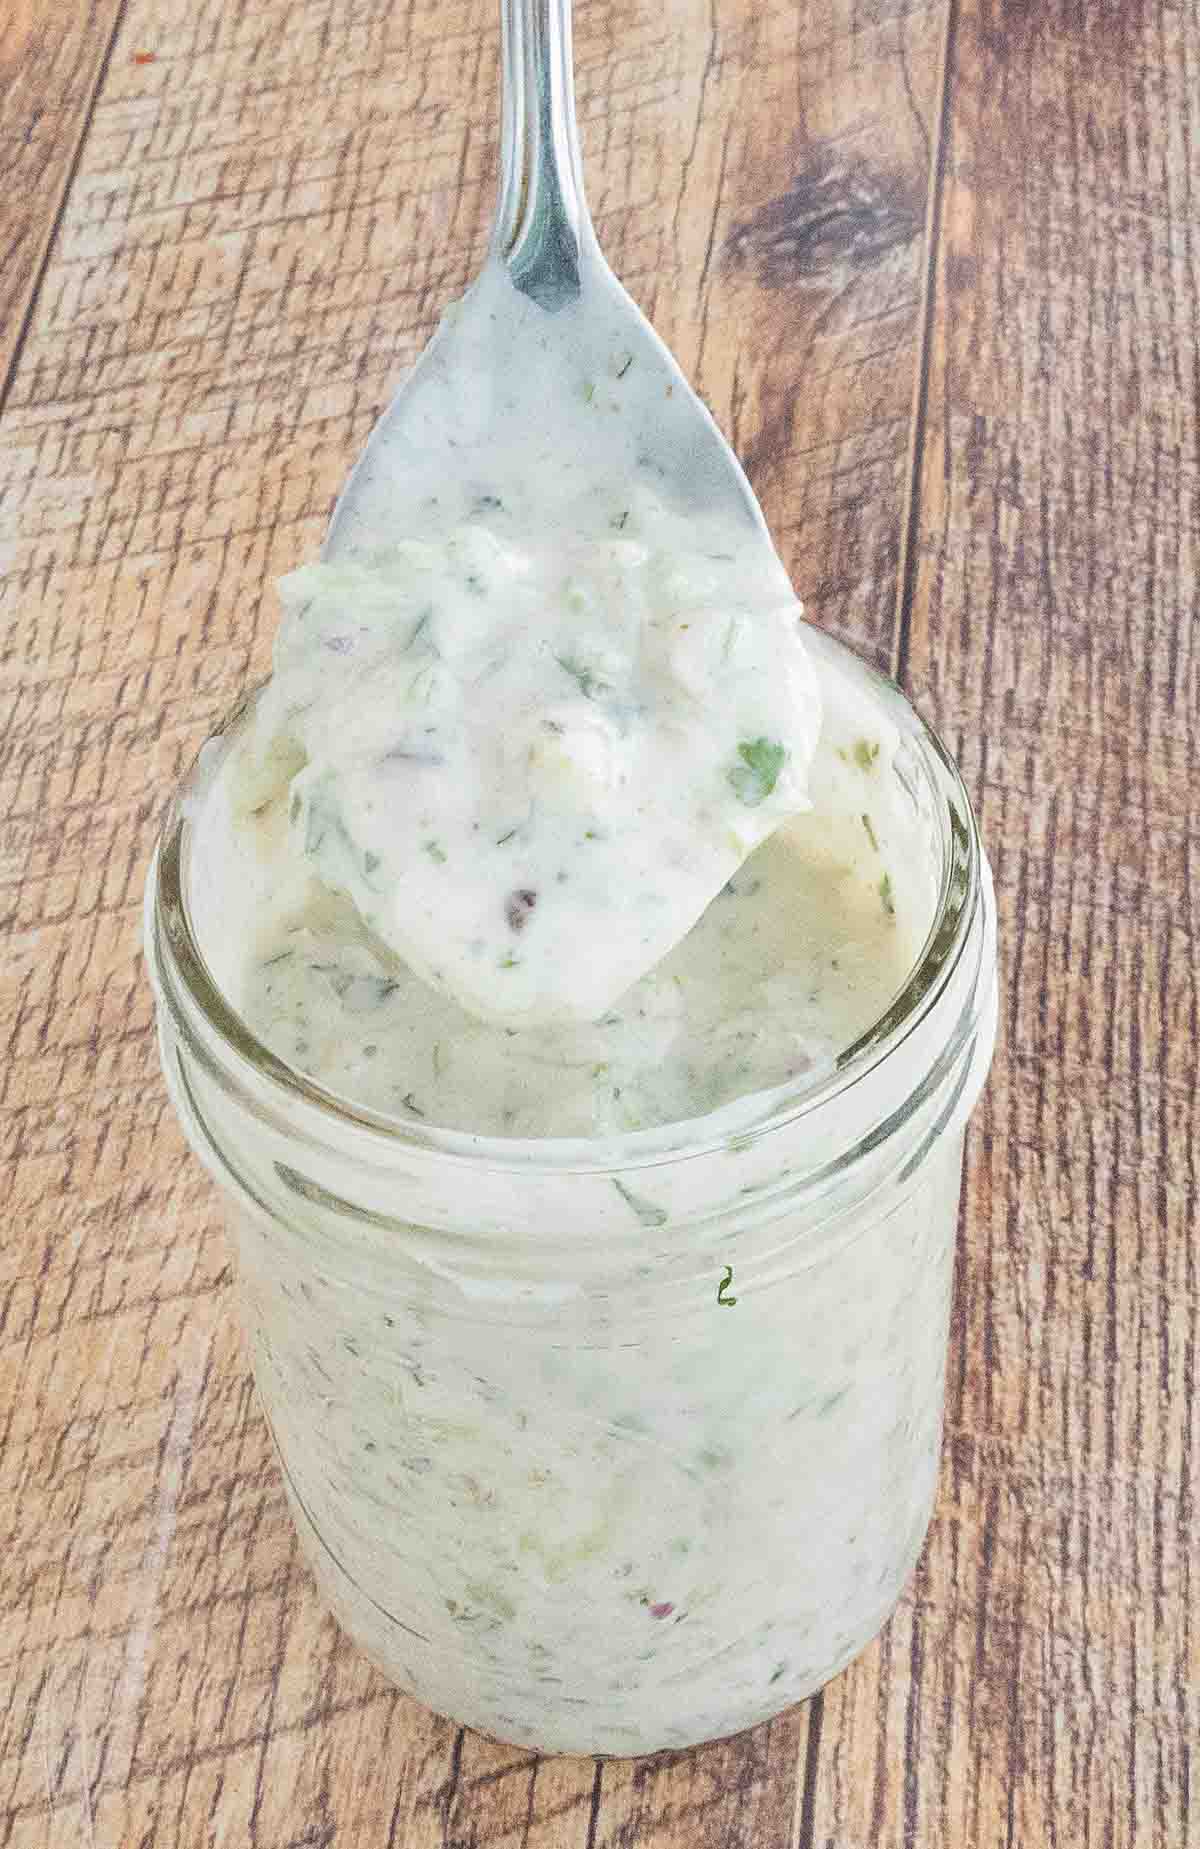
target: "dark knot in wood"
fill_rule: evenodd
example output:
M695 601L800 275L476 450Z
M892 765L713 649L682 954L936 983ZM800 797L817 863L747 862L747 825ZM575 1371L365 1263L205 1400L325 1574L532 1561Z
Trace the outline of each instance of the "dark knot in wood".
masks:
M836 150L816 146L787 189L733 229L726 244L728 260L752 270L763 287L780 288L801 279L823 283L874 267L890 252L919 238L924 228L924 193L913 176L872 166Z

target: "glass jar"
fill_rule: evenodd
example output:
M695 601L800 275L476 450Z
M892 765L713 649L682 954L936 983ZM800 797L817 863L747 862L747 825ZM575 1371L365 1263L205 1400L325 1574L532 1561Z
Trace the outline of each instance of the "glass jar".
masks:
M903 993L822 1083L764 1095L760 1114L719 1135L710 1119L591 1142L478 1137L357 1111L286 1066L250 1034L223 991L197 823L243 722L240 711L208 745L169 814L149 878L146 934L166 1080L189 1139L224 1191L236 1253L240 1314L298 1530L321 1589L345 1629L392 1680L434 1709L502 1740L550 1751L629 1755L688 1745L756 1725L817 1689L862 1650L894 1607L921 1549L935 1494L964 1124L990 1062L996 1019L995 914L989 875L964 787L945 751L890 684L859 670L903 737L893 771L928 828L938 868L934 924Z

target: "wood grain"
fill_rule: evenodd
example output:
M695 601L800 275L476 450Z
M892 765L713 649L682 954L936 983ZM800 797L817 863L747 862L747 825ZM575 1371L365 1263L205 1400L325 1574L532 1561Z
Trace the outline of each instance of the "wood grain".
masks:
M1069 1845L1076 1849L1183 1849L1200 1841L1195 1782L1200 1726L1197 1357L1200 1316L1195 1245L1198 1159L1200 668L1196 622L1200 521L1196 371L1200 356L1195 203L1200 175L1200 42L1195 14L1149 0L1094 7L964 0L953 21L928 381L923 394L915 540L898 657L908 682L965 768L995 866L1001 922L1003 1004L1000 1054L970 1137L941 1500L915 1587L882 1646L826 1691L822 1756L811 1841L851 1848L908 1844Z
M612 260L738 442L796 578L825 626L903 673L961 756L996 862L1005 956L1004 1050L971 1138L943 1495L917 1579L881 1641L817 1700L732 1743L640 1764L542 1759L476 1739L387 1689L322 1613L298 1552L232 1322L227 1253L208 1183L187 1155L161 1093L137 933L141 882L164 792L270 646L272 578L314 549L336 487L396 379L480 259L494 184L496 31L491 0L129 0L80 148L65 124L38 145L48 175L4 287L32 306L9 387L1 437L0 984L6 1040L0 1099L0 1847L485 1849L941 1849L1190 1849L1200 1676L1195 1618L1197 1007L1197 384L1197 20L1168 0L986 4L984 0L580 0L575 21L581 114L593 211ZM46 34L104 61L105 25L80 1L19 17L5 82L47 96Z
M262 1424L230 1326L225 1248L210 1194L163 1105L137 944L138 889L162 797L213 720L264 659L274 619L269 580L315 548L334 492L397 375L479 260L494 187L496 32L490 0L445 8L133 4L120 44L154 44L153 67L113 58L7 405L4 491L14 563L3 591L10 627L2 767L11 1039L2 1082L10 1226L0 1307L0 1618L6 1707L0 1710L0 1843L19 1844L502 1844L538 1849L790 1842L812 1739L808 1710L698 1756L635 1767L540 1761L466 1736L385 1687L322 1614L296 1551ZM944 9L824 1L810 10L679 4L582 5L576 23L581 114L595 218L613 261L744 445L786 545L832 624L886 660L890 650L923 259L924 195Z
M102 82L119 23L122 0L88 0L66 7L45 5L44 0L10 0L0 21L0 165L5 181L0 197L0 399L2 403L98 89Z

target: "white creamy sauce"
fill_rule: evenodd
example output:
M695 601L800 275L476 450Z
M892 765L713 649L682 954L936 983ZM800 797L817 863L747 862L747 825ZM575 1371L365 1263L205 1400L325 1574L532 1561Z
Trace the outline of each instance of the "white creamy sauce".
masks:
M861 694L829 665L823 665L825 725L811 775L818 808L785 824L733 873L682 942L592 1020L516 1027L479 1019L388 955L349 899L322 880L323 861L296 853L296 829L286 818L295 790L280 778L268 797L257 777L243 793L240 831L268 891L245 938L238 996L246 1021L274 1052L336 1093L377 1110L483 1134L526 1136L607 1135L696 1118L802 1076L826 1077L842 1052L886 1010L913 965L927 921L928 871L905 850L914 826L892 772L895 739L883 714L862 711ZM416 891L428 891L427 855L413 851ZM403 909L408 889L401 880L393 902ZM581 935L573 957L582 964L588 942Z
M733 1126L755 1093L827 1074L905 985L934 916L940 855L900 768L901 740L873 681L844 650L811 632L760 533L714 529L659 498L651 439L672 408L640 397L637 356L574 345L570 317L537 314L495 278L492 334L459 340L452 315L423 386L430 454L413 433L391 459L397 522L346 562L304 568L286 581L275 674L198 818L195 884L223 895L204 953L251 1028L280 1058L347 1100L412 1122L517 1138L615 1136L710 1116ZM296 1181L276 1223L248 1213L241 1252L258 1379L285 1456L298 1521L316 1525L322 1579L342 1618L391 1673L440 1710L528 1744L625 1753L688 1742L763 1718L821 1684L881 1623L921 1543L934 1481L958 1147L953 1138L902 1207L808 1277L718 1308L712 1265L659 1343L637 1346L624 1331L639 1309L580 1289L559 1308L524 1294L522 1330L413 1259L411 1294L340 1282L332 1258L346 1227L316 1186ZM539 392L520 441L489 451L488 395L531 388L520 358L540 342ZM612 1199L646 1228L646 1291L654 1289L654 1241L676 1215L665 1173L661 1205L621 1189ZM291 1170L263 1161L263 1200Z
M807 776L821 723L819 687L800 633L801 608L769 541L742 510L698 513L664 503L666 471L647 434L671 409L672 381L650 355L592 335L576 307L549 316L488 272L469 317L453 313L422 366L401 435L372 451L371 468L391 478L392 524L362 540L351 557L309 565L282 581L284 616L258 732L268 787L281 764L291 771L292 845L411 971L476 1014L514 1024L595 1019L681 940L743 861L786 817L807 809ZM413 454L412 432L438 431L436 454Z
M663 1282L648 1202L630 1190L645 1220L646 1273L621 1290L541 1305L532 1293L495 1306L429 1278L395 1290L396 1270L366 1259L347 1275L337 1261L347 1228L330 1228L316 1202L292 1199L286 1239L247 1219L240 1242L242 1295L258 1384L285 1463L291 1505L320 1582L341 1621L387 1673L436 1710L514 1743L551 1751L626 1754L680 1747L756 1724L818 1688L866 1645L898 1598L924 1540L936 1480L961 1134L936 1150L914 1191L872 1215L829 1261L758 1277L733 1243L732 1307L717 1305L718 1265L692 1287ZM672 1205L660 1179L646 1178L645 1195Z
M365 924L418 976L478 1014L513 1022L595 1018L676 944L752 849L787 815L806 807L805 780L819 725L819 692L798 628L799 608L772 572L747 574L736 550L688 550L688 522L630 493L611 539L574 543L569 535L512 536L498 481L476 517L439 539L403 542L367 565L316 564L286 578L274 676L261 717L274 762L291 745L304 760L290 782L293 850L307 856L326 887L347 894Z

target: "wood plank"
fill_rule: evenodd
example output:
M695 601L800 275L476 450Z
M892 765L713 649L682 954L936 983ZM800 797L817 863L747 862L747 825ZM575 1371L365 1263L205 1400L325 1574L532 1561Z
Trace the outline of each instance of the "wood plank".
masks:
M5 1241L0 1263L0 1839L11 1845L376 1844L522 1844L527 1849L784 1844L810 1833L821 1706L700 1754L637 1766L539 1761L464 1735L387 1688L322 1614L299 1556L234 1334L226 1252L209 1186L186 1154L162 1097L138 944L139 885L163 796L216 716L268 658L272 578L315 549L333 494L393 383L480 259L494 185L496 34L491 0L396 6L388 0L132 0L120 45L155 49L154 65L111 62L9 397L0 468L11 567L0 593L8 628L0 767L7 1055L0 1073ZM926 180L945 0L814 0L813 5L585 0L576 25L591 195L605 247L742 446L788 557L822 621L884 662L890 657L921 291ZM857 1759L874 1724L838 1747Z
M79 5L57 6L45 0L11 0L0 20L0 167L5 177L0 199L0 405L4 396L87 124L113 45L121 11L121 0L82 0Z
M1195 1782L1200 1703L1195 1490L1200 1471L1195 1395L1200 1310L1195 1249L1198 1158L1200 667L1196 622L1200 511L1197 423L1200 329L1195 202L1200 193L1200 47L1194 11L1160 0L1018 6L963 0L956 23L910 629L901 652L912 685L965 767L996 869L1003 952L1002 1050L970 1142L942 1499L917 1583L885 1646L826 1692L826 1734L878 1743L866 1763L838 1750L822 1759L811 1840L850 1849L973 1844L1070 1844L1075 1849L1176 1849L1200 1841Z

